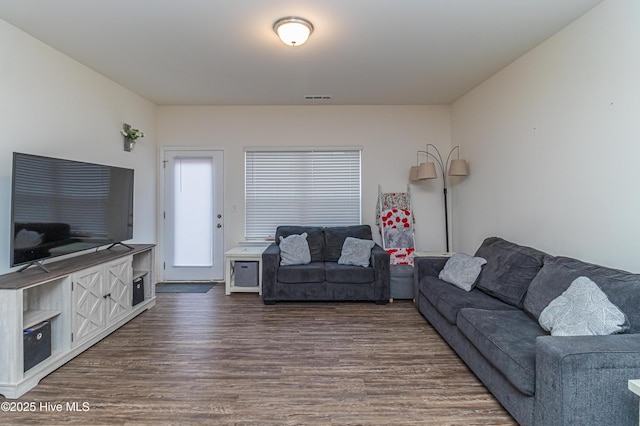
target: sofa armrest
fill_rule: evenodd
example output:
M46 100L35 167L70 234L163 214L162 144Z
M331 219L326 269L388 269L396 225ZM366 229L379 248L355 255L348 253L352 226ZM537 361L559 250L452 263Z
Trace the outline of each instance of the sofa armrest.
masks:
M390 297L390 254L379 245L375 244L371 251L370 263L374 269L375 275L375 283L376 291L380 296L378 302L385 303L389 301Z
M265 304L274 299L276 289L277 271L280 264L280 247L275 243L271 243L265 250L262 255L262 297Z
M581 424L614 425L638 424L638 401L636 396L628 390L628 380L640 378L640 334L620 334L607 336L586 336L564 337L543 336L536 339L536 403L534 421L535 425L570 425Z
M440 272L443 268L449 258L447 257L423 256L416 256L414 259L414 269L413 292L413 298L415 303L418 304L418 296L419 284L421 277L430 276L438 277Z
M426 256L424 257L420 256L416 256L414 259L414 274L416 277L431 276L438 277L439 273L444 267L449 258L445 257Z

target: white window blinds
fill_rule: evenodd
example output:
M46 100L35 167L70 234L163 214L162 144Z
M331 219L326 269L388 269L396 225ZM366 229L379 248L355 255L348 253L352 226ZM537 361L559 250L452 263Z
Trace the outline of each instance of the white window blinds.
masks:
M245 238L250 239L263 239L274 234L277 226L284 225L329 226L341 226L361 224L361 148L342 149L334 148L330 150L271 150L245 149Z

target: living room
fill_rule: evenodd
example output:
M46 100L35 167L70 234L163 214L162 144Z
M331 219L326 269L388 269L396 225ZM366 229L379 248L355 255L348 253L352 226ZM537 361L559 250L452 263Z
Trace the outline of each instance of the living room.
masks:
M629 20L635 11L633 2L605 2L450 105L334 106L158 106L3 22L3 135L1 171L6 183L1 197L6 201L0 219L8 223L10 160L13 151L112 164L136 169L135 242L157 242L158 226L158 149L167 146L212 146L225 150L225 224L227 245L243 240L243 147L256 145L311 146L340 143L362 145L362 222L374 226L378 182L390 191L406 189L408 167L416 162L416 152L432 142L444 152L457 144L473 175L451 189L452 245L456 251L472 252L487 235L499 235L554 253L562 253L633 272L639 270L633 248L637 231L632 225L640 207L627 188L639 172L630 164L638 147L631 143L638 130L633 116L638 88L632 75L637 68L635 28ZM443 250L443 218L439 181L413 187L415 216L430 219L417 224L416 246L421 249ZM147 133L132 153L123 153L119 133L123 122L130 122ZM8 244L0 248L0 272L8 272ZM394 161L388 161L387 147L392 142ZM8 229L0 229L5 242L8 238Z
M451 188L451 236L453 251L473 254L484 238L495 235L557 255L565 255L639 274L640 270L635 242L640 238L640 228L634 225L640 214L640 200L634 197L633 185L640 177L636 161L640 153L638 112L640 108L640 58L637 53L640 46L639 5L633 0L604 0L581 17L448 105L198 105L176 106L156 104L48 46L5 21L0 19L0 87L2 112L0 158L0 199L5 208L0 211L0 223L9 224L11 157L13 151L130 167L136 170L134 243L159 243L161 224L159 209L160 150L166 147L208 146L225 151L225 240L227 249L244 239L244 184L243 149L247 146L293 146L362 145L362 223L375 227L375 208L379 183L387 190L405 190L409 167L416 163L416 152L433 142L444 153L456 145L469 164L470 175ZM422 250L445 250L440 181L411 185L416 223L416 247ZM131 153L123 152L120 130L126 121L145 131L145 136ZM9 272L9 243L0 246L0 273ZM9 226L0 227L0 238L9 241Z

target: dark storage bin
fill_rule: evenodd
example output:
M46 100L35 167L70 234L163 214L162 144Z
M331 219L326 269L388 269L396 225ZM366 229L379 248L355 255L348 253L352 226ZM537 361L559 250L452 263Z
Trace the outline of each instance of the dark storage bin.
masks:
M234 284L239 287L258 287L258 261L235 261L234 270L235 279Z
M138 277L133 280L133 290L132 292L133 296L132 307L144 301L144 277Z
M414 299L413 291L414 269L412 265L390 265L390 295L392 299Z
M51 354L51 326L50 322L46 321L32 327L23 330L23 342L24 370L25 372L49 357Z

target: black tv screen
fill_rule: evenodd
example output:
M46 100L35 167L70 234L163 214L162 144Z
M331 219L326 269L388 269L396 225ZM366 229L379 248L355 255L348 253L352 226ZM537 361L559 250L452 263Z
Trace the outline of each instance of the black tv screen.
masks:
M68 254L105 245L119 243L133 238L133 205L134 171L130 169L20 153L13 153L11 208L11 233L10 244L11 266L38 262L45 259Z

